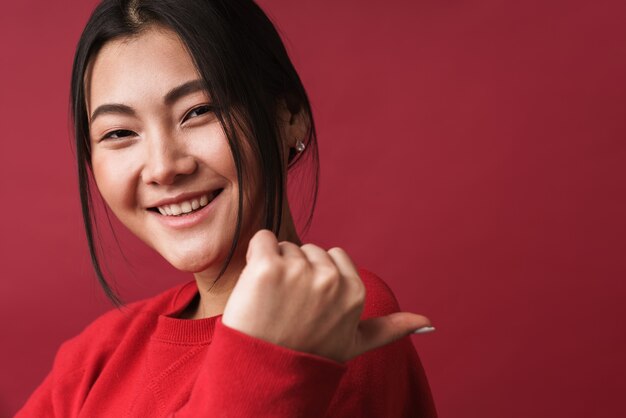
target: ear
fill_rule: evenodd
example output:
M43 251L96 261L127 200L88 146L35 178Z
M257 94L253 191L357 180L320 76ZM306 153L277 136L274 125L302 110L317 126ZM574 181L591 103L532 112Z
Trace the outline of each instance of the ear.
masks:
M278 124L281 131L281 136L284 141L284 146L287 151L291 148L295 148L297 140L303 140L309 129L310 122L301 108L296 111L289 109L285 101L281 99L278 104L277 111Z

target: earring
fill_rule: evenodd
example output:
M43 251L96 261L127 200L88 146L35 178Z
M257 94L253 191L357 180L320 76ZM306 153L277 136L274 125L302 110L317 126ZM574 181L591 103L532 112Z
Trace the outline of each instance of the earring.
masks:
M301 140L297 140L296 146L295 148L297 152L301 152L305 149L305 145L303 141Z

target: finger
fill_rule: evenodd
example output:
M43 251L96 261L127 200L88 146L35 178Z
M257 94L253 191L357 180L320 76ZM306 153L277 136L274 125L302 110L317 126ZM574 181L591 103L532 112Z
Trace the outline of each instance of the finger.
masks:
M279 247L282 255L285 277L289 277L301 279L309 277L312 269L312 265L307 257L297 244L286 241L279 242Z
M331 256L329 255L327 251L320 247L311 243L307 243L300 247L301 251L305 254L310 262L315 267L325 266L335 268L335 263Z
M278 243L278 247L281 255L286 258L306 258L305 254L301 250L299 246L291 242L287 241L282 241Z
M356 267L346 252L341 248L337 247L333 247L326 253L330 256L340 272L342 276L348 280L356 282L360 287L364 287Z
M386 345L406 336L423 327L432 327L431 321L426 316L405 312L397 312L386 316L367 319L360 322L359 327L360 340L359 355L363 353Z
M246 259L248 263L252 260L257 258L270 257L280 255L280 252L277 239L272 231L265 229L261 229L255 233L255 235L250 239L247 250Z

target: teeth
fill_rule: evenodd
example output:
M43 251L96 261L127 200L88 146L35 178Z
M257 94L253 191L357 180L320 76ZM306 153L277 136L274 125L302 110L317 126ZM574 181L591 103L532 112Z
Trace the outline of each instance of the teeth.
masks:
M171 204L170 206L169 204L170 210L171 210L173 215L179 215L181 212L182 214L182 209L180 205L176 204Z
M191 201L187 201L180 204L180 206L181 208L183 213L188 213L192 211Z
M209 195L204 195L199 198L200 199L196 198L176 204L164 205L157 208L161 215L166 216L177 216L184 213L189 213L202 207L206 206L215 196L215 191Z

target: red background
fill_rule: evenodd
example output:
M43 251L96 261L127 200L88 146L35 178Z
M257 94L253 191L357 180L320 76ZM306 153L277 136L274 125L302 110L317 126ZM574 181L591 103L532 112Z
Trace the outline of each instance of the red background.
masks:
M626 202L626 4L621 1L386 1L313 1L263 0L261 4L278 23L312 100L319 129L322 169L320 199L313 227L305 239L326 246L343 246L358 264L380 274L394 290L403 309L428 315L438 330L432 334L411 337L421 355L441 417L622 417L626 383L625 224ZM48 371L58 345L110 307L103 298L90 269L81 224L67 118L69 77L74 47L94 1L25 1L3 3L0 19L1 214L0 262L0 417L13 414ZM192 277L178 273L124 232L120 238L129 266L109 239L111 265L127 301L150 295Z

